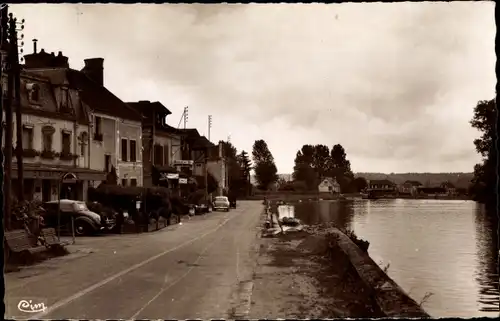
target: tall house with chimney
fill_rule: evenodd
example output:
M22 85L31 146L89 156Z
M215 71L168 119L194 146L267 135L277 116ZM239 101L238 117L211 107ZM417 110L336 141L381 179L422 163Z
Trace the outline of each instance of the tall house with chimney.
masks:
M34 52L24 56L25 60L24 70L37 77L43 77L53 88L60 88L60 91L53 94L54 99L59 99L65 104L75 104L82 110L81 117L86 119L87 127L86 136L77 136L76 145L80 140L85 142L85 147L80 147L79 152L86 159L85 166L90 170L97 171L107 174L114 166L118 177L118 183L124 185L141 186L143 181L142 162L142 144L141 115L116 96L104 86L104 58L98 58L84 59L85 65L82 70L76 70L69 67L68 60L60 51L58 55L46 53L43 49L37 53L36 42L34 42ZM106 177L98 179L91 180L88 185L97 187ZM66 91L74 93L74 97L70 95L65 95Z
M137 102L130 102L127 104L142 115L142 142L143 150L142 154L143 164L143 182L144 186L159 185L153 178L153 171L162 172L167 172L175 177L179 175L175 167L187 162L182 157L181 143L182 131L167 124L166 117L172 113L169 109L159 102L141 101ZM168 185L168 181L165 175L162 180L167 182L166 186L171 186L172 184ZM187 163L193 162L188 160Z
M13 146L16 146L16 130L22 130L24 198L28 200L35 199L43 201L55 200L59 197L85 201L88 186L95 181L102 181L107 176L102 168L91 168L90 151L91 139L89 134L91 127L89 110L83 103L82 92L72 84L72 78L67 76L68 69L68 58L63 56L60 51L57 55L44 52L36 53L36 40L34 46L35 53L25 57L26 63L22 68L20 80L20 110L22 114L22 128L17 128L13 123ZM12 175L13 179L12 183L14 188L18 184L17 177L17 162L13 153ZM77 180L70 182L61 182L61 177L67 173L73 173ZM5 146L5 122L3 126L2 147ZM6 77L2 81L6 90Z

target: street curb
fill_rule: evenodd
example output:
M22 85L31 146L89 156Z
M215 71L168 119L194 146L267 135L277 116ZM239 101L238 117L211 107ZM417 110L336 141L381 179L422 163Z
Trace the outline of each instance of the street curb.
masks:
M346 235L336 228L332 228L331 231L333 234L338 236L338 245L342 252L346 254L361 280L373 293L376 303L384 314L388 317L426 318L431 318L416 301L415 301L393 280L372 260L368 254L364 252Z

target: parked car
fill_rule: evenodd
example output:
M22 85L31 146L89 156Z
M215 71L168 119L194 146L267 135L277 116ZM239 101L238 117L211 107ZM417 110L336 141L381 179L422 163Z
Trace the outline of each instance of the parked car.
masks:
M58 204L59 206L60 224L70 230L71 226L71 217L74 218L75 235L91 235L101 231L111 230L115 225L115 220L98 214L89 210L85 203L86 202L66 199L62 199L59 201L52 201L44 203L45 212L43 214L45 226L57 228L58 222Z
M218 209L225 210L227 213L230 209L230 203L227 196L218 196L216 197L215 198L213 208L215 211L220 210Z
M202 200L200 203L195 206L197 215L198 214L203 214L211 212L212 210L213 205L209 202L211 201L206 201Z
M93 212L101 216L101 221L105 221L112 223L113 221L115 226L108 226L109 230L114 229L119 232L120 226L123 222L126 217L124 215L109 207L107 207L97 202L86 202L87 207L89 211Z

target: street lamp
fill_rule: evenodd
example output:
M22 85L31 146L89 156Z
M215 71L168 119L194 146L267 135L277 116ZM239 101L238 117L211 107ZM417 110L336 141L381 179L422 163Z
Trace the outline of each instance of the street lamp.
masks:
M69 172L65 172L61 177L58 183L58 199L57 220L57 234L59 242L60 242L60 208L61 192L61 188L63 183L67 183L76 182L77 178L76 174ZM72 215L71 220L71 227L73 240L73 244L75 244L74 223L74 218Z

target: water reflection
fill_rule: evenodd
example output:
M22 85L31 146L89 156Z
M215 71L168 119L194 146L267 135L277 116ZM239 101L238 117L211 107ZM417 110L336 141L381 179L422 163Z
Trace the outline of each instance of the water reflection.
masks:
M352 218L354 214L354 210L349 202L331 201L322 201L318 202L307 202L295 204L298 213L297 216L305 225L328 225L332 223L341 228L346 228L350 226Z
M498 249L498 223L495 213L488 213L484 206L478 204L476 207L476 213L475 217L477 241L476 245L478 261L475 278L480 286L479 295L482 311L490 311L495 312L499 310L498 302L500 301L499 295L498 262L497 257Z
M498 316L499 306L497 255L498 251L496 226L481 209L476 208L476 203L468 201L428 200L410 200L394 199L392 200L359 200L338 202L309 202L296 204L294 214L306 224L333 224L340 227L353 229L360 237L370 241L370 254L376 262L385 265L390 264L389 275L399 283L416 301L420 301L428 292L433 294L424 306L431 315L437 317L447 317Z

